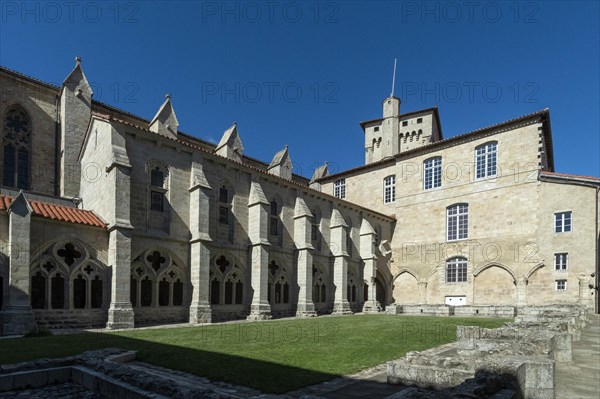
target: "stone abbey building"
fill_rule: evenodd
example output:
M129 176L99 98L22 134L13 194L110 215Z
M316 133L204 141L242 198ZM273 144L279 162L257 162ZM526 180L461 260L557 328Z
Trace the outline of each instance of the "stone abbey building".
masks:
M383 101L383 117L360 123L365 137L365 165L330 175L326 164L316 169L311 180L293 173L289 148L283 148L269 164L246 156L236 124L226 129L218 146L178 131L178 119L168 96L152 120L147 120L96 101L79 61L60 88L5 68L0 69L0 155L0 331L5 335L24 333L38 326L127 328L136 325L184 322L199 323L240 318L258 319L354 312L435 312L440 309L460 309L465 314L498 314L530 305L580 303L596 310L598 255L598 178L555 173L549 110L544 110L444 140L437 107L401 114L399 98L389 97Z

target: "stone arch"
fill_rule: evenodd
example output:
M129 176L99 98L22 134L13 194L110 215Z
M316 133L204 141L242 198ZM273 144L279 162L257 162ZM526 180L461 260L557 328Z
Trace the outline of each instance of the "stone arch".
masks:
M393 296L395 304L417 304L421 302L419 288L419 277L414 272L407 268L403 268L394 278L393 283Z
M175 254L170 249L160 246L145 249L137 253L131 265L130 298L133 307L184 306L189 288L189 277L186 271L185 263Z
M481 273L487 269L494 267L497 267L503 269L510 274L513 280L513 282L516 286L517 278L517 276L515 272L509 267L500 263L492 262L485 264L477 267L473 272L473 277L476 277Z
M442 294L440 292L440 281L443 277L443 273L439 273L445 271L445 261L443 266L439 266L432 269L424 280L422 281L426 281L427 283L425 295L427 304L439 304L444 303L444 299Z
M550 273L541 273L540 270L546 266L542 261L541 263L535 265L525 274L524 279L526 283L526 291L527 305L544 305L547 300L545 296L539 293L555 288L553 286L554 279Z
M477 268L473 274L473 303L477 305L514 305L517 299L516 284L516 274L508 267L504 265L496 263L490 263Z
M98 259L96 250L85 242L73 237L63 237L41 246L39 250L34 253L30 267L31 289L31 306L38 309L81 309L100 308L107 309L110 301L110 269Z

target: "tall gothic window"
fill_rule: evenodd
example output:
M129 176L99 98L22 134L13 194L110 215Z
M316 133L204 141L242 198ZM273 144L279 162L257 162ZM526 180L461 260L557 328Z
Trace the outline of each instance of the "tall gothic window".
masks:
M30 185L29 179L30 175L30 156L31 128L30 117L21 109L16 107L9 110L6 115L3 122L3 127L2 144L3 148L2 177L2 185L22 189L28 189Z

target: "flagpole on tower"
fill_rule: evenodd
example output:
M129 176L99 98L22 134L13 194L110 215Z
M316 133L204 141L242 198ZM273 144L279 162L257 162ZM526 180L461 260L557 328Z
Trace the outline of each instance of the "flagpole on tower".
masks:
M395 57L394 61L394 65L393 76L392 86L391 97L395 96L394 95L395 78L396 70L396 63L397 59Z

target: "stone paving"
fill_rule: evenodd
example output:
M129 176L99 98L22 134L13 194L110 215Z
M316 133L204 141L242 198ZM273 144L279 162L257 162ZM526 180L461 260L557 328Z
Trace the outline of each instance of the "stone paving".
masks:
M62 384L50 385L45 387L0 393L0 399L66 399L70 398L85 399L103 399L103 396L96 394L92 391L85 388L79 385L71 383L64 383Z
M593 314L589 316L589 321L585 328L581 331L581 339L573 343L573 363L557 363L555 371L556 375L556 398L580 399L597 398L600 396L600 315Z

